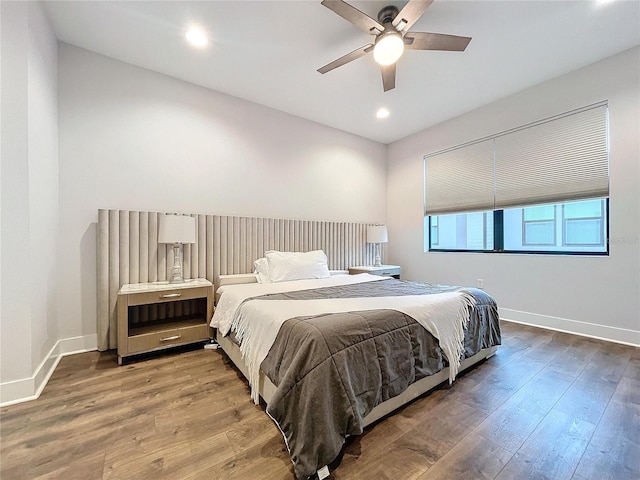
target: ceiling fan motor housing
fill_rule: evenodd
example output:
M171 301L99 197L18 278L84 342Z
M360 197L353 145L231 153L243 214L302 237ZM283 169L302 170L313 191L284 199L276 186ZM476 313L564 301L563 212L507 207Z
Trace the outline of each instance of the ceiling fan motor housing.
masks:
M378 14L378 20L381 25L387 27L387 23L391 23L395 18L399 12L398 8L392 5L390 5L381 9Z

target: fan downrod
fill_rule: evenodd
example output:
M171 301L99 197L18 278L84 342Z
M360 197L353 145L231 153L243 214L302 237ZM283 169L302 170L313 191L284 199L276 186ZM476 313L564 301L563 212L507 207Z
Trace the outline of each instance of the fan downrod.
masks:
M381 9L378 14L378 21L381 25L385 25L388 23L392 22L399 12L398 8L392 5L390 5Z

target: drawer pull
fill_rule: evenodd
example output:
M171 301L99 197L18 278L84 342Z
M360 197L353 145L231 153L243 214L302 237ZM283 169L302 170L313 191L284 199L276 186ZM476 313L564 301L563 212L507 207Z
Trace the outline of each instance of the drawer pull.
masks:
M179 339L183 336L181 335L173 335L175 336L171 336L163 338L159 341L164 342L171 341Z
M181 293L171 293L173 294L169 294L161 295L160 299L161 298L176 298L181 296Z

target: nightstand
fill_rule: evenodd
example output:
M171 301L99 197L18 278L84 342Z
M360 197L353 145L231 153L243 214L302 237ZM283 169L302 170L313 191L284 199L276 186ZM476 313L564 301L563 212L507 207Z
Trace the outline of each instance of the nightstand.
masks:
M401 267L396 265L382 265L378 267L374 266L363 266L349 267L349 274L353 274L368 273L373 275L388 276L398 279L400 278L401 271Z
M213 284L205 279L193 279L177 284L162 282L130 284L124 284L118 293L117 306L118 350L117 348L118 364L122 365L123 359L129 356L207 340L211 337L209 322L213 314Z

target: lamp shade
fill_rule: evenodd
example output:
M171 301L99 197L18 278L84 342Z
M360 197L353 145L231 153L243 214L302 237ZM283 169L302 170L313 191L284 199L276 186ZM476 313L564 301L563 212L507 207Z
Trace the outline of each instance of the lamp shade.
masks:
M367 226L367 243L375 243L375 244L388 242L388 238L387 229L386 225L376 225L374 226Z
M159 226L158 243L165 243L173 244L178 243L190 243L192 244L196 242L196 237L195 218L193 217L182 215L161 215L159 218Z

